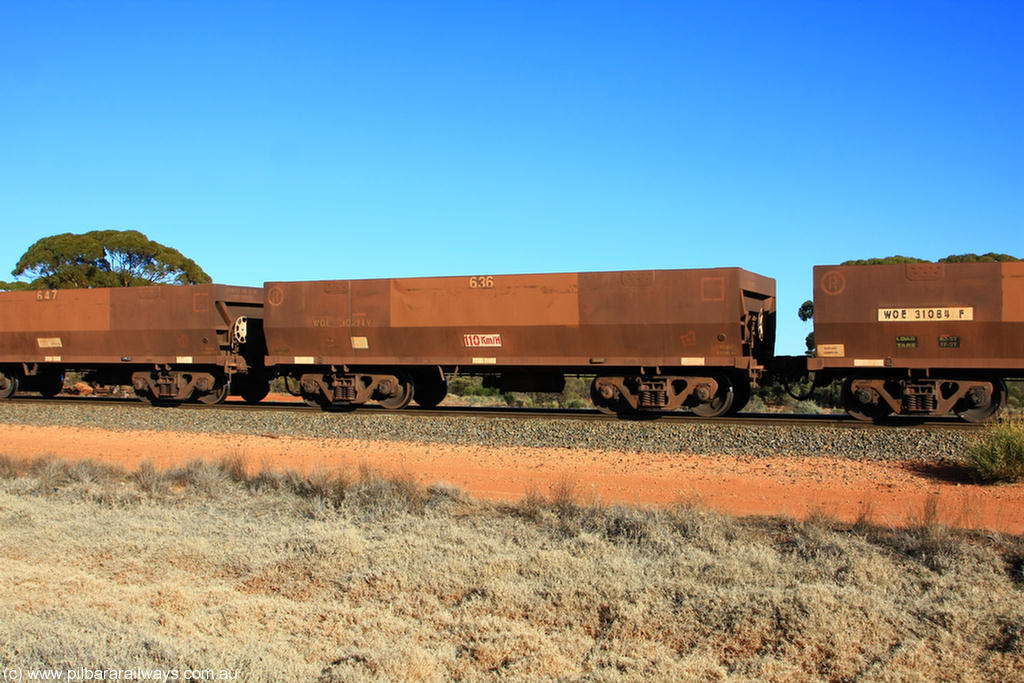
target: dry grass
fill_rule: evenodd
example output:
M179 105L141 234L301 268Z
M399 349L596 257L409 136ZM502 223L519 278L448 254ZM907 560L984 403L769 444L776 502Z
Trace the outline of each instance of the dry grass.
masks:
M159 472L149 464L131 473L89 464L0 459L0 548L0 662L20 668L93 666L238 669L241 681L828 681L1024 681L1024 538L962 532L939 524L937 511L925 505L912 529L891 529L871 525L869 508L857 525L839 525L821 513L808 520L728 518L692 503L661 511L581 503L571 480L510 506L473 502L448 485L422 487L410 477L384 477L364 467L356 472L277 473L267 469L244 477L238 459Z

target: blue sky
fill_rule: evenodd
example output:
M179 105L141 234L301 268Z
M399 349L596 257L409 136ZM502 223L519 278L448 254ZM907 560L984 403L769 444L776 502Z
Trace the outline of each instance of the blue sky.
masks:
M0 2L0 269L6 274L29 245L42 236L104 228L137 229L193 258L218 281L249 286L272 280L626 269L740 266L778 279L781 353L800 353L808 330L795 311L811 294L811 266L896 253L935 259L953 253L998 251L1024 256L1024 2L444 2Z

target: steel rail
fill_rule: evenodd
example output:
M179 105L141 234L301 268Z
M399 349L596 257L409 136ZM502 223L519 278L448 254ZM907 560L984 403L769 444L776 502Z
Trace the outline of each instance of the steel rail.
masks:
M896 429L909 427L963 430L976 430L984 427L986 423L967 423L955 417L927 418L894 418L878 423L861 421L844 414L746 413L728 417L705 418L687 413L653 414L638 414L620 418L592 409L527 408L496 406L443 406L427 409L413 406L400 410L389 410L368 403L354 410L341 408L322 411L338 415L340 420L347 413L399 416L413 418L462 417L483 419L492 418L641 422L654 421L683 425L707 424L711 425L843 427L853 429ZM20 396L12 401L35 405L98 405L117 406L135 409L183 410L271 411L316 414L322 410L299 402L281 401L266 401L256 404L233 401L211 405L196 403L184 403L171 407L155 407L144 401L133 397L59 397L50 399L30 396Z

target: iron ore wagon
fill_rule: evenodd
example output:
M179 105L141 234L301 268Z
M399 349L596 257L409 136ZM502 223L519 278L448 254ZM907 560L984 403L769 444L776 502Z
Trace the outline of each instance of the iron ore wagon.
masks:
M737 412L749 399L751 378L756 378L774 352L775 281L738 268L285 282L266 282L264 308L268 371L293 378L306 402L319 406L352 407L372 400L389 409L403 408L411 402L433 407L447 395L446 377L458 373L483 376L486 382L505 391L560 391L567 375L592 376L591 395L596 406L606 412L669 411L684 408L704 417Z
M1024 378L1024 262L984 263L920 263L889 265L818 266L814 268L814 329L817 356L808 360L808 369L817 373L816 384L843 380L842 399L849 414L861 419L879 419L891 415L944 415L952 412L969 421L983 421L998 412L1006 402L1006 378Z
M230 382L235 392L254 402L264 398L268 387L263 367L262 312L263 293L260 288L209 285L19 291L0 293L0 397L9 397L19 389L39 392L48 397L60 392L66 371L87 371L97 384L133 386L137 394L154 402L172 403L192 399L212 404L226 398Z

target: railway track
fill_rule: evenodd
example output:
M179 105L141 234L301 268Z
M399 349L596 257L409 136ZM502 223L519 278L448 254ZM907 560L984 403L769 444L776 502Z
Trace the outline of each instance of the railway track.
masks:
M783 427L790 426L813 427L836 427L865 430L910 427L973 431L983 427L983 423L966 423L954 417L926 418L897 418L878 423L860 421L843 414L746 413L729 417L705 418L686 413L655 415L639 415L628 418L620 418L591 409L527 408L497 406L440 406L428 409L413 406L399 411L389 410L370 404L351 410L340 409L323 411L343 419L345 414L374 415L394 415L412 419L461 417L482 419L498 417L520 420L578 420L600 422L656 422L660 424L698 424ZM146 410L257 411L312 414L318 414L322 411L299 402L265 400L257 405L232 400L219 404L184 403L174 407L160 408L134 398L112 397L85 397L63 396L51 399L29 396L21 396L15 401L33 405L104 405Z
M964 453L979 426L949 420L912 423L905 428L859 422L843 415L803 415L749 414L736 417L708 419L682 414L643 420L621 420L596 411L498 407L442 407L431 409L386 410L368 406L349 412L327 412L295 402L271 401L252 406L238 401L212 406L193 404L159 409L134 398L60 398L52 400L25 397L12 401L0 401L0 423L136 432L140 434L166 431L175 434L172 440L186 440L185 434L216 434L303 440L306 444L347 439L365 443L395 442L495 448L511 453L538 448L664 454L734 455L756 457L778 455L873 460L953 462Z

